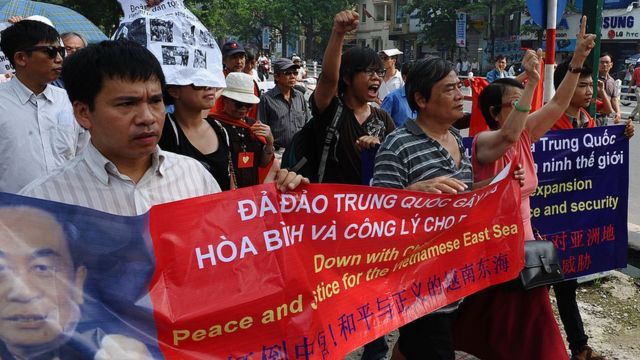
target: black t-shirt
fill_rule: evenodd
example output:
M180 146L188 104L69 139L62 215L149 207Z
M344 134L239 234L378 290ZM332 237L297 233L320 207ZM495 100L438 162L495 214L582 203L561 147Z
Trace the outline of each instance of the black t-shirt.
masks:
M227 143L227 136L219 123L212 119L208 118L206 120L215 132L218 139L219 147L215 152L208 154L203 154L194 146L190 142L177 122L173 122L177 131L177 137L171 122L171 116L167 114L161 138L158 145L164 150L187 156L198 160L214 177L222 190L230 190L229 161L229 147Z
M263 143L255 137L250 134L250 129L221 122L223 126L229 135L231 150L231 157L234 168L238 188L251 186L259 184L259 163L263 153ZM249 157L249 156L253 159L241 168L238 163ZM257 121L250 118L244 118L248 125L252 125Z
M352 110L343 103L343 109L338 125L337 145L331 147L327 162L323 183L362 184L361 176L362 168L359 150L356 145L356 140L366 135L379 137L380 143L396 127L392 119L383 109L371 107L371 114L363 124L359 123ZM322 152L325 130L331 123L339 105L338 97L334 97L328 107L321 114L316 106L312 95L311 100L312 113L317 134L323 134L316 140L316 147Z

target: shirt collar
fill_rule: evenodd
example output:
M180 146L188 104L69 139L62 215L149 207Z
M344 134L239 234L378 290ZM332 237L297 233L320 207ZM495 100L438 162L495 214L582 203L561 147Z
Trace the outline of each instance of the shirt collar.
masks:
M421 135L425 136L430 139L431 139L418 125L415 120L409 120L405 122L405 125L408 131L414 135ZM460 136L460 131L454 127L451 126L448 130L458 137Z
M276 85L272 90L273 92L273 96L275 97L280 96L284 98L284 96L280 88ZM296 89L292 87L290 91L290 94L291 98L296 97L297 95L295 89L296 91Z
M608 73L606 76L600 76L599 74L598 78L602 80L607 80L611 77L610 76Z
M118 176L116 177L124 178L125 176L120 173L115 165L98 150L90 141L82 155L90 170L98 180L105 185L109 185L109 175ZM151 172L160 176L164 176L164 164L165 156L162 150L156 145L156 150L152 155L152 159Z
M578 115L580 122L579 124L578 122L578 118L575 117L569 114L565 114L574 129L577 128L582 128L587 127L589 123L590 117L589 113L584 109L580 107Z
M37 97L26 85L19 80L17 76L14 76L10 81L10 83L14 89L19 99L21 104L24 105L30 100L32 96ZM50 86L53 86L48 84L44 90L41 94L46 100L50 102L54 102L53 95L53 91Z

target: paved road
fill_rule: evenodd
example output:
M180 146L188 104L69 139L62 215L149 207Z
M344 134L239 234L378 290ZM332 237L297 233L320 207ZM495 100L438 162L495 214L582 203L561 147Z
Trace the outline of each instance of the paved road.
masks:
M638 180L640 177L640 136L636 136L630 140L629 162L630 166L629 173L629 207L628 211L629 233L629 237L630 247L636 251L640 251L640 183ZM621 111L625 119L635 106L635 104L632 104L634 106L622 106ZM640 134L640 123L636 122L635 124L637 133Z

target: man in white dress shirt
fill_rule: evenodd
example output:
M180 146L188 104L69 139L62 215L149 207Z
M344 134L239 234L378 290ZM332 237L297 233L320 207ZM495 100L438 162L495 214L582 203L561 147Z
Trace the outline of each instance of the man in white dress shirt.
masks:
M188 157L162 151L157 145L164 123L165 115L162 90L165 83L163 72L157 59L148 50L133 42L124 40L102 42L83 49L65 61L62 76L78 122L91 133L91 141L84 153L49 176L35 181L19 192L24 195L83 206L118 215L133 215L144 214L152 205L220 192L220 188L209 172L197 161ZM293 189L302 182L308 183L307 179L285 170L279 170L275 177L279 190Z
M22 20L2 31L0 46L15 69L15 76L8 82L0 84L0 192L16 193L23 187L32 181L51 172L68 160L74 158L86 144L88 136L75 120L72 108L65 91L49 84L59 77L65 52L60 42L58 32L52 27L42 22L33 20Z

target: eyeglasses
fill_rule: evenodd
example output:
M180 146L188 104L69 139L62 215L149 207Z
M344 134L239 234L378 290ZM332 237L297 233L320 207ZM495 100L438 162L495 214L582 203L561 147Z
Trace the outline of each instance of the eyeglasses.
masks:
M48 57L52 59L56 58L57 55L59 55L63 58L64 58L66 54L66 49L62 46L50 46L52 45L47 46L41 45L43 46L35 46L23 49L22 51L29 52L38 51L46 53Z
M255 104L241 102L234 99L232 99L236 108L236 109L245 108L250 108Z
M378 77L384 77L386 73L386 69L365 69L364 71L367 76L372 77L373 77L375 73Z
M385 55L381 56L380 55L381 60L385 61L389 59L390 59L390 57Z

